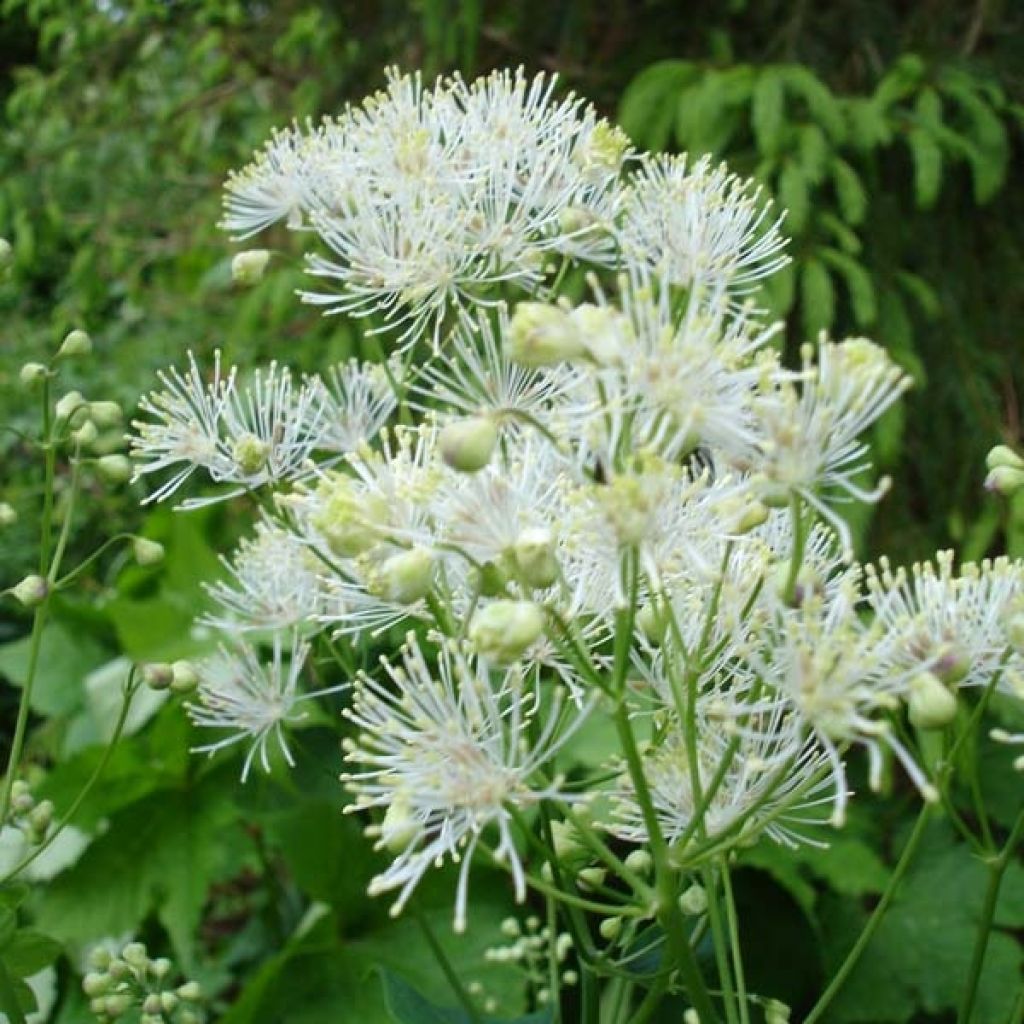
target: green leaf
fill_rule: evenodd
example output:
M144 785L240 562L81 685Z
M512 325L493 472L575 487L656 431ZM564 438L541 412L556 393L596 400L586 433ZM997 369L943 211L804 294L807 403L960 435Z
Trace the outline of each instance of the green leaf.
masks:
M835 297L833 285L827 269L821 261L815 258L809 258L803 265L800 278L803 331L808 338L816 338L821 331L829 328L834 320L835 308Z
M766 156L773 157L779 153L782 145L784 125L784 94L783 79L776 69L769 66L762 69L758 75L753 91L750 115L753 133L760 153Z
M681 91L699 76L699 68L687 60L664 60L650 65L634 78L623 93L618 112L618 122L637 145L654 150L666 148L672 131L676 110L676 102Z
M801 65L787 65L780 71L789 90L803 99L811 116L825 132L833 142L842 142L846 135L846 124L841 104L825 83L820 80L812 71Z
M822 260L843 277L850 299L855 321L859 327L867 327L874 323L877 317L877 304L874 286L870 274L864 266L847 254L832 248L822 247L818 251Z
M936 203L941 185L942 169L942 151L931 133L919 128L911 128L906 137L913 161L915 197L917 206L922 209L928 209Z
M385 970L381 974L387 1008L395 1024L472 1024L473 1019L464 1008L444 1008L434 1005L399 976ZM477 1013L477 1019L487 1024L548 1024L553 1021L553 1009L547 1009L513 1019L507 1018L500 1019Z
M807 225L810 209L809 185L801 167L793 161L787 161L781 170L777 185L777 195L780 204L787 212L785 223L788 233L794 236L799 235Z
M62 953L62 946L53 939L39 931L28 929L22 929L9 938L0 949L0 954L9 971L14 977L27 978L53 963Z
M809 124L801 127L798 134L798 148L800 165L809 182L815 185L820 184L823 180L830 161L831 147L820 127L815 124Z
M847 223L853 225L859 225L863 220L867 210L868 200L867 194L859 176L852 166L840 157L834 156L831 162L833 183L840 212Z

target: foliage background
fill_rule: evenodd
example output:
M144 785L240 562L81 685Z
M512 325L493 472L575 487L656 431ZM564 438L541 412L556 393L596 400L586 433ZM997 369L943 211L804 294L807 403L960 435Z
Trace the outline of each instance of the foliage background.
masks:
M280 122L328 113L380 85L386 64L471 74L511 63L552 70L622 123L640 147L715 153L756 178L787 207L793 266L762 299L786 319L789 350L822 329L875 336L913 373L919 386L876 432L876 460L896 481L891 497L858 525L862 548L909 561L954 542L969 557L1024 550L1024 504L1003 504L981 494L982 455L996 441L1020 442L1024 252L1020 244L1024 9L1008 0L680 2L676 0L338 0L4 0L0 34L0 232L14 244L14 267L0 279L0 420L24 426L34 413L16 381L19 365L51 349L70 326L87 327L98 353L74 371L87 398L116 398L130 408L161 365L216 348L245 365L273 358L311 369L359 350L356 331L297 302L302 260L281 234L273 273L248 292L230 285L231 244L217 229L220 184ZM78 822L90 844L40 868L54 880L32 899L36 923L63 942L56 1020L85 1020L75 978L82 946L104 935L140 934L202 979L224 1022L426 1020L400 977L440 1004L452 1002L413 919L392 922L362 895L373 861L355 823L340 816L338 783L316 765L338 761L332 722L306 729L297 774L237 787L236 765L189 760L187 728L177 706L141 716ZM189 628L219 554L247 525L242 506L182 517L140 510L137 495L96 487L77 533L82 553L116 528L140 529L168 546L166 566L145 570L102 561L79 600L62 599L48 632L31 749L42 792L65 804L97 759L114 683L125 662L190 655L209 642ZM801 1006L841 956L886 879L913 802L899 786L825 853L789 858L759 845L739 878L755 987ZM945 1020L966 967L981 877L938 825L926 855L829 1019L876 1022ZM1011 870L986 973L981 1021L1003 1021L1023 963L1024 869ZM0 534L0 587L28 571L38 476L28 450L0 434L1 495L23 512L18 525ZM483 883L471 938L450 944L461 971L484 981L509 1015L527 1010L517 978L480 960L510 905L505 885ZM0 715L9 736L23 666L25 621L5 610L0 618ZM997 820L1008 820L1020 799L1019 782L996 760L983 780ZM423 914L446 922L444 879L423 900Z

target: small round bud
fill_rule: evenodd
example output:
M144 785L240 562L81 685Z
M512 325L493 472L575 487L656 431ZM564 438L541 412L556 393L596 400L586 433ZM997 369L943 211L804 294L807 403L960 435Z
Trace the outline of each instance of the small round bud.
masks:
M195 690L199 683L199 676L193 664L186 660L177 660L171 664L172 678L169 688L176 694L186 694Z
M113 979L107 973L89 972L84 977L82 983L82 987L84 994L90 997L95 997L103 995L107 993L113 983Z
M146 685L157 691L169 689L173 681L173 669L171 665L166 663L149 663L142 668L142 678Z
M569 822L553 820L550 824L553 849L556 857L561 862L569 862L574 860L578 863L584 860L586 855L586 849L582 843L579 831Z
M907 702L909 719L914 726L921 729L940 729L951 723L956 715L957 705L955 695L932 672L921 672L910 680Z
M123 959L115 958L110 961L107 969L109 974L117 981L125 980L132 976L132 968Z
M590 359L601 366L620 364L632 333L627 319L619 311L585 302L573 309L568 318L577 331L583 346Z
M113 957L109 950L102 946L98 946L92 950L88 958L91 966L97 971L105 972L110 967Z
M144 1000L142 1006L143 1013L155 1016L161 1014L162 1010L162 1006L159 994L155 993L150 993Z
M688 1008L683 1015L683 1024L701 1024L699 1015L694 1008Z
M709 905L705 889L699 883L692 883L680 896L678 901L680 909L687 915L696 916L704 913Z
M641 849L637 849L630 852L625 859L624 864L633 871L642 874L646 874L651 871L653 864L653 860L651 855L647 850Z
M58 422L67 424L71 429L75 429L83 424L88 417L89 407L83 396L78 390L69 391L55 403L55 415Z
M501 922L501 931L504 936L508 938L516 938L520 935L521 931L519 923L517 919L513 917L508 917Z
M765 1024L789 1024L792 1011L788 1005L777 999L768 999L764 1007L765 1019Z
M470 642L477 652L498 662L515 661L543 634L544 618L541 608L532 602L508 600L497 600L480 609L474 616L468 632Z
M581 870L577 873L577 880L581 889L588 890L594 889L602 885L606 877L607 873L606 869L599 867L588 867Z
M1024 469L1008 466L997 466L990 470L985 479L984 484L985 490L1007 497L1011 496L1024 487Z
M321 533L333 553L346 558L358 556L373 547L381 539L378 524L386 524L389 520L390 509L381 497L364 495L350 478L340 473L328 473L317 487L317 509L310 519L311 525Z
M169 975L173 967L172 961L165 957L160 957L153 960L151 964L151 968L153 975L157 980L161 980Z
M185 1009L178 1014L177 1020L177 1024L201 1024L199 1016L191 1010Z
M588 354L579 330L567 312L558 306L537 302L519 302L510 323L508 338L508 356L513 361L529 367L544 367Z
M17 522L18 516L16 511L13 506L6 502L0 502L0 528L8 527Z
M231 265L232 278L235 282L245 285L252 285L262 279L270 259L270 252L265 249L253 249L238 253L233 257Z
M746 534L762 525L768 520L770 513L768 507L762 502L755 500L748 503L738 515L732 527L732 532L738 535Z
M15 811L19 813L25 813L30 810L35 806L35 801L27 782L19 779L12 784L11 791L11 804Z
M0 237L0 269L4 269L12 263L13 259L13 249L10 242L6 238Z
M95 401L89 403L89 417L101 430L116 427L123 421L123 412L119 404L113 401Z
M513 551L515 562L523 579L531 586L544 589L551 586L559 579L560 567L554 552L554 541L550 531L540 528L531 528L523 531L516 540Z
M377 596L397 604L412 604L423 598L430 592L434 580L435 558L427 548L414 547L409 550L389 557L372 571L368 580L368 589Z
M31 388L36 386L46 379L48 372L46 366L38 362L28 362L23 365L19 372L19 380L25 386Z
M161 563L165 556L165 549L160 543L141 537L134 537L132 545L133 554L138 565L149 566Z
M394 854L401 854L421 832L420 826L412 815L411 804L406 797L399 795L389 804L380 828L380 846Z
M146 946L140 942L132 942L125 945L121 952L122 959L132 967L141 968L148 966L148 958Z
M90 419L86 419L79 428L71 432L71 438L79 448L85 448L93 444L98 437L99 432L94 422Z
M107 481L118 484L127 482L131 479L133 471L132 461L126 456L117 454L109 454L96 459L96 466L98 471Z
M173 992L165 991L160 994L161 1009L164 1013L168 1014L172 1013L177 1007L179 1003L179 998Z
M35 608L44 601L49 591L49 585L44 577L33 574L24 578L9 591L25 608Z
M635 616L635 625L643 634L650 644L657 646L663 642L667 629L667 625L662 614L654 604L646 603L639 608Z
M28 816L29 824L33 831L40 835L44 836L52 821L55 809L53 802L49 800L43 800L36 805L30 812Z
M176 989L176 994L182 999L191 1002L195 1002L201 999L201 990L199 984L194 981L190 981L183 984Z
M600 922L599 928L599 932L602 937L608 941L612 941L620 934L623 923L622 917L616 916L605 918Z
M1024 460L1012 449L1005 445L997 445L990 450L986 457L986 467L991 470L1003 467L1019 470L1024 470Z
M438 442L442 457L446 464L457 471L471 473L479 471L489 463L498 440L498 429L493 419L486 416L477 416L453 422L443 427L438 436Z
M88 355L92 352L92 341L88 334L80 329L75 329L68 334L63 341L58 351L58 357L70 358Z
M107 995L103 1000L103 1013L109 1017L114 1018L119 1017L125 1013L131 1008L133 1000L131 996L126 993Z

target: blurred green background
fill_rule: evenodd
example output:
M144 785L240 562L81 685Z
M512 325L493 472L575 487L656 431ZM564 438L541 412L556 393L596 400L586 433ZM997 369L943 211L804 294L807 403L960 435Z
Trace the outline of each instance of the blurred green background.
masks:
M243 365L275 358L309 370L350 353L354 328L298 302L302 253L283 231L266 242L284 254L259 286L241 291L230 282L231 243L216 226L226 172L242 165L275 125L330 113L382 84L385 65L470 75L505 65L551 70L623 125L640 148L712 152L758 180L787 208L793 263L760 297L786 324L789 349L822 330L875 337L913 374L918 387L875 431L876 463L896 481L890 497L857 523L862 552L908 561L953 543L969 558L1004 550L1024 555L1024 503L1003 503L981 492L984 453L995 443L1021 441L1024 192L1020 186L1024 88L1024 6L1001 0L728 0L333 0L3 0L0 31L0 234L14 245L14 265L0 276L0 419L17 428L33 423L34 408L17 381L20 364L52 350L69 327L86 327L97 353L68 372L89 399L116 398L130 409L160 366L219 347ZM158 713L119 748L109 783L84 807L83 829L107 828L33 905L40 922L73 950L103 934L134 932L172 953L219 996L225 1022L385 1020L376 968L395 967L442 1002L446 994L413 923L393 924L361 895L373 861L353 822L340 820L334 731L311 729L297 779L237 787L235 766L196 767L179 709ZM49 632L30 755L47 773L40 792L67 799L95 762L105 678L122 655L139 660L184 656L204 646L189 628L217 555L246 522L234 505L190 517L140 511L134 493L94 486L78 533L82 552L118 528L140 529L168 545L167 565L146 570L103 561L80 599L61 598ZM747 935L754 986L802 1005L841 955L885 880L912 802L899 790L877 810L872 804L833 851L790 860L759 846L739 879L753 933ZM908 890L830 1021L945 1021L966 963L981 878L939 828ZM20 523L0 534L0 587L22 576L32 562L39 467L15 433L0 434L0 496L21 511ZM1015 873L978 1020L996 1022L1023 960L1012 930L1024 926L1024 871ZM459 965L474 963L508 907L507 888L476 886L486 932L453 952ZM0 613L0 674L18 685L26 620ZM1013 811L1016 782L995 760L985 775L998 821ZM85 1020L70 957L61 967L60 1024ZM444 881L423 896L427 912L446 918ZM18 691L5 686L0 715L11 723ZM947 909L935 908L935 891L964 894ZM516 985L500 973L487 982L508 994Z

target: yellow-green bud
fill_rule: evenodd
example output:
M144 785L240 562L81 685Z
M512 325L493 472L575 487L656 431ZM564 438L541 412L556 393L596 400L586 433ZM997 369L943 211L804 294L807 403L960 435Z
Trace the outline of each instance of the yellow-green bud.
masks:
M105 999L101 997L95 997L89 1000L89 1008L92 1013L101 1018L105 1016Z
M620 934L624 920L618 916L614 916L603 919L599 926L599 932L603 938L609 941L613 940Z
M624 862L629 869L640 874L646 874L650 872L652 868L653 862L652 856L647 850L641 849L637 849L630 852L626 857Z
M13 249L10 243L6 238L0 237L0 270L5 268L13 261Z
M244 434L234 443L232 454L235 462L244 474L254 475L260 472L266 467L271 450L269 444L252 434Z
M1024 470L1024 460L1012 449L1005 445L997 445L990 450L986 457L986 467L991 470L1002 467L1020 470Z
M790 1007L786 1004L776 999L768 999L764 1007L765 1017L765 1024L789 1024L792 1012Z
M907 702L909 719L914 726L921 729L940 729L951 723L956 715L957 705L955 695L931 672L921 672L910 680Z
M96 997L106 994L109 990L114 980L107 973L89 972L84 977L82 983L82 987L84 994L90 997Z
M186 1009L179 1012L177 1019L177 1024L201 1024L200 1017L195 1013Z
M409 550L389 557L370 574L368 586L372 593L389 601L401 604L411 604L427 596L433 584L435 559L430 550L420 547L415 547Z
M172 676L169 688L175 693L186 694L195 690L199 683L199 676L192 663L186 660L177 660L170 665Z
M58 351L58 356L66 358L78 357L88 355L92 352L92 341L88 334L80 329L75 329L68 334L63 341Z
M11 789L11 804L14 810L19 813L24 813L32 809L35 804L29 785L25 780L18 779L13 782Z
M379 843L381 847L396 855L407 849L422 830L412 814L410 801L400 793L388 806L380 828L380 838Z
M600 867L595 866L584 868L577 873L577 881L581 889L586 890L592 890L602 885L607 875L607 869Z
M44 835L52 822L54 811L54 805L52 801L48 800L43 800L34 807L29 813L28 818L29 824L32 830L40 835Z
M139 565L148 566L159 564L165 558L165 549L160 543L141 537L134 537L132 546L134 558Z
M686 914L696 916L705 912L708 905L706 890L699 883L692 883L679 897L678 901L680 909Z
M653 516L657 510L656 500L648 483L642 476L622 475L615 477L610 484L598 488L596 493L601 502L604 512L620 543L626 546L632 546L641 542L647 533Z
M173 669L171 665L166 663L149 663L142 668L142 677L145 684L155 691L167 690L173 682Z
M201 990L199 984L194 981L189 981L180 986L176 989L176 993L181 999L192 1002L198 1001L201 997Z
M354 557L370 549L379 539L378 523L387 523L389 512L386 502L378 495L368 496L360 492L351 479L339 473L328 475L320 484L317 493L321 500L320 506L311 518L311 523L323 536L333 553L342 557Z
M952 644L946 643L939 648L938 654L932 662L931 670L943 683L954 684L961 682L967 675L971 666L970 661L961 649Z
M655 646L660 645L664 639L667 629L667 624L664 616L654 604L646 603L640 607L636 613L635 620L636 627L642 631L648 642Z
M257 283L263 276L270 259L270 252L265 249L253 249L238 253L232 258L231 269L233 280L244 285L251 285Z
M95 461L97 470L103 478L112 483L124 483L130 480L133 472L132 462L127 456L119 454L111 454L102 456Z
M79 448L85 448L91 445L97 440L99 433L95 423L90 419L86 419L84 423L71 433L71 438Z
M508 356L513 361L529 367L543 367L585 355L586 349L577 327L571 320L568 313L559 306L535 302L522 302L517 305L510 323L508 338Z
M168 1014L172 1013L177 1007L179 1003L178 997L172 992L168 991L163 991L160 995L161 1008L164 1013Z
M24 578L9 591L25 608L33 608L42 603L49 591L49 586L45 578L35 573Z
M699 1015L695 1009L691 1007L685 1010L683 1014L683 1024L701 1024Z
M631 334L631 330L628 320L620 313L612 309L588 303L584 303L573 309L569 315L571 323L575 326L586 354L598 365L605 366L621 363L626 344Z
M80 392L74 390L67 393L58 400L55 405L55 415L58 422L67 424L72 429L79 427L88 418L89 406Z
M121 1016L131 1008L133 1001L131 996L126 993L107 995L103 1000L103 1011L105 1015L112 1018L116 1018Z
M131 967L121 958L115 958L110 961L107 969L112 978L118 981L125 980L132 976L133 972Z
M17 522L18 516L16 511L13 506L6 502L0 502L0 528L8 527Z
M586 851L581 842L579 832L571 823L557 820L550 822L553 847L556 858L560 861L567 861L574 858L582 858Z
M530 528L523 531L515 542L513 553L520 575L531 587L546 588L554 584L560 576L560 567L554 552L554 539L548 530L541 528Z
M44 364L37 362L28 362L21 367L19 373L19 379L22 384L27 387L34 387L42 382L48 375L48 370Z
M474 568L472 572L475 587L479 589L481 595L487 597L493 597L504 593L509 580L507 566L494 561L484 562L479 568Z
M1024 487L1024 469L1008 466L997 466L990 470L985 479L984 486L986 490L1007 497L1011 496Z
M170 974L173 967L172 961L164 956L153 960L151 964L151 969L154 976L157 980L161 980Z
M770 514L768 507L760 501L754 500L747 504L737 517L733 527L733 532L739 536L750 532L766 522Z
M497 600L480 609L473 618L469 628L469 641L480 654L500 662L515 661L542 635L544 627L544 616L540 607L531 601Z
M92 950L89 956L89 964L98 971L107 971L111 963L114 958L108 949L102 946L98 946Z
M94 401L89 403L89 417L100 429L106 429L118 426L122 422L123 412L119 404L113 401Z
M148 966L148 958L146 946L140 942L132 942L125 945L121 954L123 960L133 967L139 968Z
M485 467L490 461L498 440L498 429L493 419L486 416L477 416L449 423L440 430L438 442L442 457L446 464L459 472L474 473Z
M162 1006L159 994L155 993L150 993L145 997L142 1007L143 1013L153 1016L161 1014L162 1010Z

